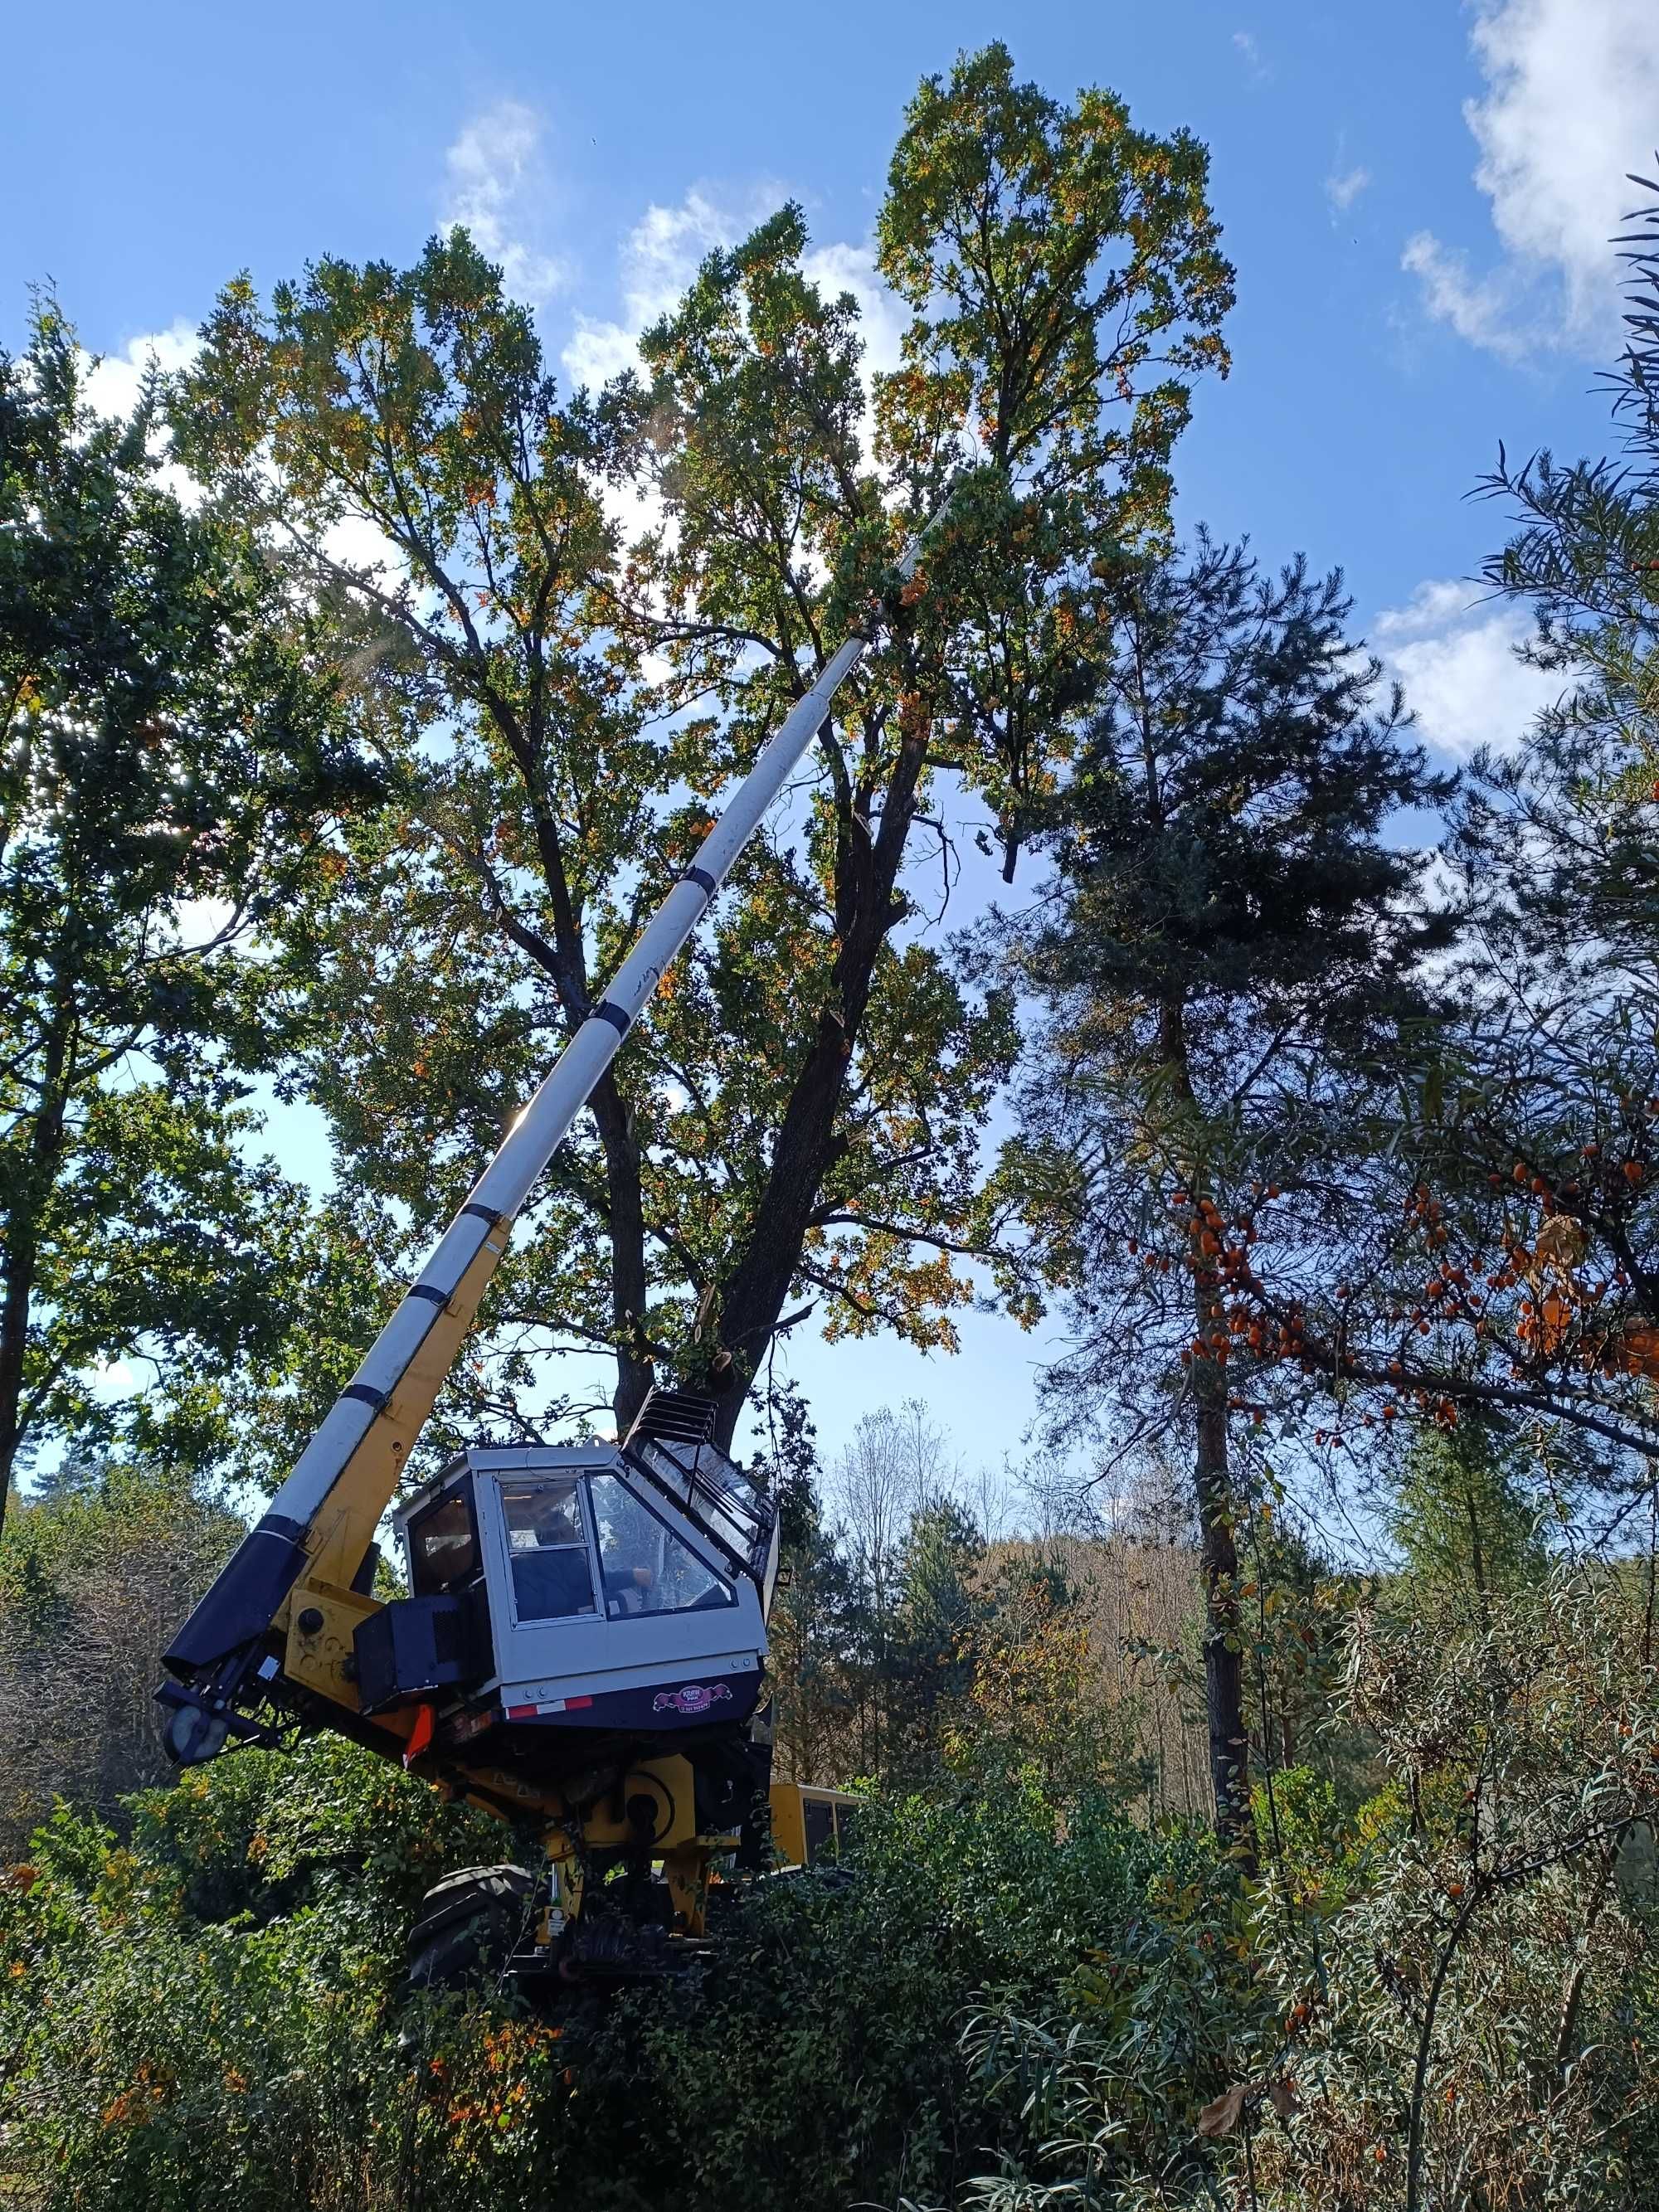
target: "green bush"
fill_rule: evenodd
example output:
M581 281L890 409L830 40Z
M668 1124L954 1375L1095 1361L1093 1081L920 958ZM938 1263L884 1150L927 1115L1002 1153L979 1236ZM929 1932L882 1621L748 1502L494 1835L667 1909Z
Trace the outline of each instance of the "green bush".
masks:
M404 1940L420 1893L441 1869L509 1850L504 1833L347 1745L319 1739L290 1757L246 1752L131 1803L129 1839L60 1808L35 1838L32 1881L0 1902L0 2197L34 2212L163 2212L222 2205L243 2212L460 2204L501 2212L567 2196L604 2212L772 2207L952 2200L984 2163L984 2147L1007 2122L1007 2085L983 2043L963 2033L975 2009L1031 2015L1054 1994L1093 2023L1136 2005L1190 2076L1183 2111L1214 2072L1222 1953L1206 1921L1221 1877L1206 1844L1181 1835L1148 1836L1107 1798L1060 1811L1035 1790L937 1802L917 1796L867 1804L853 1880L788 1875L720 1896L720 1950L699 1987L633 1992L599 2016L544 2025L504 1995L491 2002L413 1999L399 1986Z
M130 1838L61 1806L34 1836L30 1866L0 1894L0 2193L25 2206L137 2208L349 2206L369 2202L396 2149L385 2137L404 1933L416 1898L443 1868L501 1850L495 1825L444 1807L431 1790L340 1741L317 1739L289 1756L248 1751L128 1803Z
M717 1951L697 1986L652 1987L547 2023L501 1992L467 2002L415 1998L400 1985L404 1939L422 1890L447 1867L511 1855L510 1837L346 1744L317 1740L289 1757L244 1752L124 1808L125 1834L61 1808L36 1835L32 1877L0 1891L0 2202L25 2212L527 2211L567 2199L598 2212L836 2212L856 2205L1012 2212L1085 2203L1122 2212L1249 2204L1258 2212L1426 2212L1432 2205L1613 2212L1651 2198L1659 2159L1652 1830L1659 1822L1659 1678L1649 1656L1645 1612L1617 1576L1562 1571L1485 1620L1376 1600L1352 1623L1347 1723L1367 1730L1385 1786L1353 1808L1310 1766L1279 1774L1259 1811L1261 1871L1249 1877L1197 1830L1139 1826L1109 1794L1059 1802L1030 1778L867 1799L849 1875L793 1875L716 1890Z

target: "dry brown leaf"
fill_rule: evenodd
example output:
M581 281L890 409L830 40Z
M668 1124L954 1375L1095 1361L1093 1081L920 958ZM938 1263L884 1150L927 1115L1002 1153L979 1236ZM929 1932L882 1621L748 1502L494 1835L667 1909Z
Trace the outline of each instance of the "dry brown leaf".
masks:
M1297 2101L1296 2086L1289 2080L1281 2076L1268 2084L1267 2094L1274 2111L1281 2120L1288 2124Z
M1239 2124L1249 2085L1238 2084L1231 2087L1201 2111L1197 2120L1197 2131L1200 2136L1213 2139L1229 2135Z

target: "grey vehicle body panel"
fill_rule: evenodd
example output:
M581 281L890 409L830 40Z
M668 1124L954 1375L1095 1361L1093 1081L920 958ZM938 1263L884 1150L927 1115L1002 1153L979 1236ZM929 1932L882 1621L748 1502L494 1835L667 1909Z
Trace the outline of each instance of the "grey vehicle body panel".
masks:
M412 1576L409 1528L463 1479L470 1481L489 1603L493 1672L477 1693L498 1695L504 1706L592 1696L718 1674L751 1677L762 1669L768 1649L761 1592L747 1574L736 1574L715 1542L668 1501L619 1448L597 1443L580 1446L477 1447L459 1455L434 1483L398 1512L394 1524ZM732 1591L732 1603L677 1613L608 1614L594 1519L583 1485L583 1517L597 1610L563 1618L521 1622L516 1618L513 1559L501 1488L503 1478L612 1475L647 1513Z

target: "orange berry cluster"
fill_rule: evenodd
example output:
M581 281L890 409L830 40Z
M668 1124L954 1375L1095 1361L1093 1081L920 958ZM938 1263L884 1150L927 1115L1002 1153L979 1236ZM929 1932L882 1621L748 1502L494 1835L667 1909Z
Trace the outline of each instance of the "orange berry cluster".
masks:
M1208 1197L1176 1190L1170 1199L1170 1209L1184 1235L1183 1266L1194 1276L1200 1314L1197 1331L1182 1356L1183 1365L1200 1358L1222 1368L1236 1346L1262 1360L1303 1357L1302 1317L1295 1309L1282 1319L1265 1314L1260 1304L1261 1286L1250 1264L1249 1249L1258 1235L1253 1218L1244 1212L1231 1218ZM1277 1185L1257 1186L1255 1199L1272 1200L1280 1195Z

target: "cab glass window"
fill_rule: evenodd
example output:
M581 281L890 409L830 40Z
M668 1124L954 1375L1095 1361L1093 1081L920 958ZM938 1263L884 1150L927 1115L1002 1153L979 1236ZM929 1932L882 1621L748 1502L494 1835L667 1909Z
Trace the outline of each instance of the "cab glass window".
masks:
M612 1619L731 1606L735 1601L730 1586L714 1572L614 1475L601 1474L591 1477L591 1496L598 1537L606 1613Z
M479 1549L470 1498L464 1486L440 1499L430 1510L410 1523L408 1534L411 1588L416 1595L435 1595L471 1581L479 1571Z
M582 1512L580 1480L572 1475L538 1479L502 1480L500 1487L514 1579L515 1616L520 1622L539 1621L596 1613L592 1568Z

